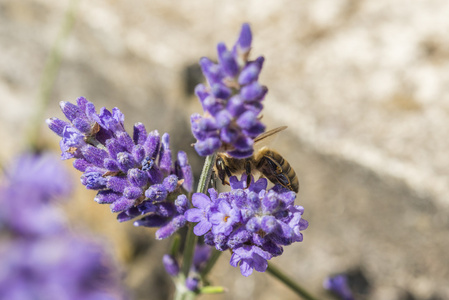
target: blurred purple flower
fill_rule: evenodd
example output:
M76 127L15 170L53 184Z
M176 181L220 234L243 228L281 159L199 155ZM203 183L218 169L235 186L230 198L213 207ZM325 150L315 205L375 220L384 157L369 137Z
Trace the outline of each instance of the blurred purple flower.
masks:
M197 244L194 251L193 262L190 268L189 273L185 281L186 288L192 291L196 291L198 288L201 281L201 273L207 264L211 256L212 247L205 245L201 245ZM171 276L176 278L179 274L180 268L177 259L173 255L165 254L162 259L166 272Z
M174 277L178 275L180 270L179 265L177 261L172 255L166 254L165 254L162 259L163 264L166 271L169 275Z
M0 204L2 208L0 211L0 224L16 234L22 235L33 236L52 234L65 229L65 220L59 209L50 203L59 197L68 195L72 189L71 179L68 173L60 162L51 153L39 154L25 154L14 160L12 164L5 169L4 181L0 189Z
M84 299L100 300L107 299L124 299L121 289L120 279L111 260L100 245L87 240L66 235L56 235L42 239L24 239L3 243L0 247L0 263L2 267L0 274L0 294L3 299L65 299L69 300Z
M234 157L243 158L251 156L253 152L253 139L265 131L265 126L259 121L259 115L263 107L262 102L267 92L267 88L258 83L258 78L265 58L259 57L253 61L248 60L252 39L250 25L244 23L237 41L231 49L227 49L226 44L222 43L217 44L218 64L205 57L200 59L200 64L202 71L208 82L208 86L200 84L196 87L195 92L201 103L204 111L204 115L194 114L191 118L191 126L192 132L196 139L195 148L199 155L206 156L218 151L225 151Z
M83 299L99 300L108 299L124 299L117 270L112 261L100 244L74 236L69 230L65 221L66 217L53 203L57 196L67 196L71 189L71 179L60 162L50 154L23 154L8 167L0 189L0 225L2 240L0 244L0 298L16 300L27 299L64 299L68 300Z
M354 297L350 288L349 288L347 276L343 274L339 274L339 275L332 276L325 279L323 283L324 288L334 293L339 296L341 300L354 300Z

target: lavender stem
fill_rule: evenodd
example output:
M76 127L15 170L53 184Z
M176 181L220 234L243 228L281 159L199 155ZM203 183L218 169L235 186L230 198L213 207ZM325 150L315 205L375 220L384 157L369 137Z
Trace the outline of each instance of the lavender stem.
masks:
M309 300L317 300L317 298L316 298L311 295L303 288L287 275L277 268L275 267L270 263L268 265L267 272L279 280L283 283L294 292L298 295L304 299Z
M192 262L194 250L197 240L197 236L193 232L193 226L189 226L189 228L186 239L183 258L182 271L185 277L187 277ZM199 181L197 191L199 193L206 193L216 156L216 154L213 154L206 157L202 172Z

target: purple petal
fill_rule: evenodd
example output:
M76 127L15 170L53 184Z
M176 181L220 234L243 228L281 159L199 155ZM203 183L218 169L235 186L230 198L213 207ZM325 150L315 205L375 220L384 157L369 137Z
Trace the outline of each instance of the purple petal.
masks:
M238 73L239 72L239 68L231 52L227 50L226 46L224 43L220 43L217 45L218 59L220 64L227 76L231 77L235 77Z
M108 177L107 186L109 188L116 192L121 193L123 193L126 187L130 185L126 177L110 176L112 177Z
M133 186L129 186L125 188L123 195L128 199L136 199L143 195L141 188Z
M194 147L197 152L200 156L207 156L212 154L221 147L221 142L219 138L215 137L211 137L209 138L204 139L206 140L198 141L196 142Z
M192 197L192 204L196 207L205 209L211 205L211 201L209 197L206 195L202 193L194 193Z
M145 126L141 123L139 122L134 125L133 136L133 140L134 144L136 144L143 145L146 140L147 136L147 132Z
M127 176L130 183L137 187L141 187L145 186L148 182L148 178L147 173L141 170L134 168L129 170Z
M87 120L86 118L82 117L76 117L72 122L73 126L81 132L85 134L89 134L92 129L91 125Z
M268 91L266 87L261 85L256 81L252 83L243 87L242 88L240 94L244 100L249 101L261 100L265 95Z
M82 115L82 113L78 106L69 102L65 101L61 101L59 104L62 111L68 120L72 122L75 118L83 116Z
M211 90L212 95L216 98L225 100L229 98L232 94L232 90L223 84L221 83L216 83L212 85Z
M177 212L180 214L184 214L188 208L189 204L188 200L186 195L182 194L176 198L174 205L175 204Z
M80 159L82 158L78 159L75 159L73 163L74 168L82 172L85 172L87 167L91 166L91 164L84 159Z
M103 163L104 168L105 168L110 171L114 172L118 172L120 169L118 164L116 160L110 158L106 158Z
M102 204L110 204L114 202L121 197L121 194L115 192L111 190L103 190L98 192L94 199L97 203Z
M236 117L243 113L245 111L244 102L242 98L238 95L237 95L230 98L227 103L227 109L233 117Z
M179 273L180 268L175 258L171 255L165 254L162 259L163 264L167 273L171 276L177 276Z
M162 143L160 152L159 165L160 169L168 174L171 170L172 164L171 151L169 145L169 135L168 133L164 133L162 137Z
M208 82L210 86L211 85L216 82L221 82L221 81L224 77L223 71L221 67L219 65L215 64L209 59L205 57L204 57L200 59L200 64L202 71Z
M200 236L204 235L205 233L211 229L212 225L211 223L205 220L202 220L194 227L194 231L193 229L195 235Z
M157 156L159 152L160 144L160 136L158 131L154 130L148 134L147 138L143 146L144 146L145 151L146 155L153 159L155 159Z
M132 153L134 160L139 163L144 159L146 154L145 155L145 150L143 146L139 144L134 146Z
M186 223L186 221L183 215L179 215L171 220L169 223L162 227L157 230L155 234L157 240L158 239L159 240L167 238L174 234L176 231L183 227Z
M135 167L137 163L136 162L133 157L129 152L121 152L117 154L117 160L119 168L125 173L129 172L127 171Z
M148 200L160 202L165 200L167 196L168 193L164 186L161 184L155 184L151 186L145 191L145 196L150 199Z
M199 222L203 219L205 218L204 212L202 209L194 208L189 208L184 214L185 218L190 222Z
M115 202L110 205L111 210L113 213L120 212L126 210L130 208L134 205L135 200L131 199L128 199L124 197L118 198Z
M66 126L70 126L70 124L57 118L50 118L46 120L46 122L49 128L59 136L62 137L63 135L64 127Z
M81 149L81 151L86 160L94 165L99 167L103 167L105 158L109 157L108 156L108 153L104 150L94 147L90 145L87 145Z
M177 173L178 177L179 177L185 180L184 181L182 185L185 190L192 193L194 180L193 175L193 173L191 167L188 162L187 155L184 151L179 151L178 154L178 159L177 163L179 166L181 175Z
M252 35L250 26L248 23L244 23L242 26L240 34L236 43L236 45L239 50L239 52L246 53L250 50L252 41Z
M246 85L258 79L261 69L259 64L255 62L254 62L252 63L251 63L246 66L245 67L240 74L238 79L238 83L241 85Z

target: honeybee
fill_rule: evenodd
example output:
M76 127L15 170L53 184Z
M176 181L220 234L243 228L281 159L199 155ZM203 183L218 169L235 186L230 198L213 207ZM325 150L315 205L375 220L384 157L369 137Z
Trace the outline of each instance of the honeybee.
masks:
M299 189L299 183L295 172L288 162L277 152L266 147L264 147L254 153L251 157L243 159L234 158L224 153L218 153L217 156L214 167L215 175L221 180L222 184L229 184L225 178L243 172L247 175L247 187L250 184L252 171L257 170L270 181L275 184L279 184L297 193ZM287 126L283 126L271 130L262 134L255 138L254 143L255 144L270 136L271 136L287 128Z

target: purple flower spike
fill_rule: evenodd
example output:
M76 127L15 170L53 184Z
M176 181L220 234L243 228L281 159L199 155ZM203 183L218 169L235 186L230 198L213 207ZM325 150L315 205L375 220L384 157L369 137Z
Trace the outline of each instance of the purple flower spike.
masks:
M194 233L198 236L204 236L204 240L207 245L214 246L219 252L230 248L232 252L231 265L240 267L241 271L244 276L250 275L254 269L260 272L265 272L267 265L267 261L273 257L281 255L283 251L283 246L302 241L302 231L308 227L308 222L301 218L304 211L303 207L294 205L295 193L281 186L276 185L267 191L267 179L262 178L255 182L253 177L248 188L246 175L242 175L240 181L234 176L230 176L231 191L218 194L214 189L209 189L210 198L204 194L198 193L194 194L192 200L194 207L187 210L184 215L189 222L199 222L194 228Z
M258 80L263 64L263 57L259 57L253 61L248 60L251 47L252 36L249 24L243 24L241 34L230 52L224 43L219 43L217 47L218 57L218 64L213 63L209 58L201 58L200 63L204 75L209 83L209 88L201 84L196 87L195 91L203 107L204 113L203 117L197 114L192 115L191 122L192 133L197 140L195 144L195 149L200 156L206 156L218 151L225 152L234 157L239 158L250 157L253 153L253 140L259 135L265 131L265 126L258 120L263 106L261 102L267 92L267 88L259 84Z
M135 123L132 136L127 133L124 126L124 116L118 108L114 108L110 111L103 107L98 114L93 104L81 96L75 104L63 101L60 106L69 122L53 118L46 121L50 129L62 138L60 143L63 159L75 158L74 167L82 172L81 181L86 188L100 191L94 199L97 203L110 205L112 212L119 213L117 217L120 222L131 220L140 216L144 217L134 223L138 226L163 227L156 233L158 238L165 238L169 236L185 224L184 214L188 207L187 199L182 200L184 194L193 190L193 175L185 153L180 151L177 162L173 165L172 160L168 133L163 134L161 138L157 130L148 133L143 123Z

